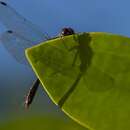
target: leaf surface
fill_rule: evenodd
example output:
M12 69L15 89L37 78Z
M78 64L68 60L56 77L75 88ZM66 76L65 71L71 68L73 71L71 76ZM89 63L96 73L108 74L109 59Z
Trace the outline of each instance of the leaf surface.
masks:
M93 32L91 33L83 33L47 41L38 45L33 47L26 50L26 55L33 69L40 80L44 88L54 103L60 106L64 112L79 123L88 128L94 130L130 130L130 38L118 35L107 33L103 33Z

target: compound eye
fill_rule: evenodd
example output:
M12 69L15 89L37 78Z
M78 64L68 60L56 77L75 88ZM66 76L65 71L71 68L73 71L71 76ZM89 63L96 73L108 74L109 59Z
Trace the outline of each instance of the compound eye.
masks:
M74 30L71 28L63 28L61 34L63 36L71 35L74 34Z
M66 34L67 30L66 28L63 28L61 34L64 35Z
M74 34L75 33L73 29L72 28L68 28L70 34Z

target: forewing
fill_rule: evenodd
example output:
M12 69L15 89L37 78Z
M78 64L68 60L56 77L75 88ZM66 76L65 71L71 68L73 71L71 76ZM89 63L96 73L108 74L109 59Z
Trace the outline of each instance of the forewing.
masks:
M7 31L1 35L0 39L3 44L3 45L6 49L16 60L17 61L20 63L24 64L28 64L27 63L24 52L26 48L31 47L31 46L33 42L30 41L22 37L21 38L19 34L19 37L15 32Z
M18 62L22 63L26 63L26 60L24 54L24 49L36 44L37 44L45 40L49 39L49 38L46 33L43 33L37 26L33 24L29 21L27 20L19 14L11 7L6 3L1 1L0 2L0 22L1 22L5 25L8 30L10 30L1 35L1 39L0 39L4 46L8 51Z
M1 1L0 2L0 22L1 22L6 26L8 30L12 30L16 32L22 36L26 37L25 38L30 40L33 41L33 45L34 43L38 43L40 42L48 39L48 38L47 34L42 32L37 26L33 24L29 21L27 20L19 14L11 7L6 3Z

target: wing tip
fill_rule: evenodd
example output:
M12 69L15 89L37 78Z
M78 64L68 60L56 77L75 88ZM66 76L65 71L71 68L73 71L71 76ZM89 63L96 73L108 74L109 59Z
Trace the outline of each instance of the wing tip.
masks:
M7 3L6 3L2 1L0 1L0 4L6 6L7 6Z

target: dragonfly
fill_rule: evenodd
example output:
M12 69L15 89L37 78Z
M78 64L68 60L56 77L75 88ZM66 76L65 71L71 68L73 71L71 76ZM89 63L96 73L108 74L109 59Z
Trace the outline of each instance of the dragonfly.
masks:
M47 40L51 39L47 33L42 31L38 26L34 24L30 21L26 19L21 15L14 9L8 4L2 1L0 1L0 21L7 29L7 31L3 33L0 37L0 40L5 48L13 57L16 61L22 64L28 65L28 63L25 57L25 52L24 54L25 49L42 42ZM38 89L40 83L39 79L36 79L29 90L25 98L25 108L29 108L33 100ZM75 34L75 31L70 27L66 27L62 28L59 36L63 37L64 36Z

